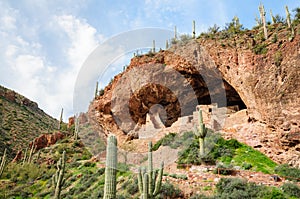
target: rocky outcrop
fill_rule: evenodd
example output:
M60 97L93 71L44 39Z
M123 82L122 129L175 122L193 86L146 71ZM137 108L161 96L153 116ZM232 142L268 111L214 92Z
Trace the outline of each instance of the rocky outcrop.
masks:
M116 76L112 82L105 88L104 95L98 97L90 104L88 116L96 123L100 125L106 134L113 132L118 135L120 140L127 140L126 135L138 125L145 124L147 114L153 105L159 104L163 107L165 116L164 125L169 126L180 117L193 114L196 104L206 104L217 103L219 107L230 105L237 105L240 109L247 108L247 122L258 122L258 127L261 123L264 128L257 128L260 133L259 142L266 143L265 146L286 151L297 151L299 143L298 135L300 131L300 79L300 36L296 35L292 42L288 41L289 30L279 26L275 26L274 31L269 33L269 39L259 42L255 37L260 30L253 30L245 32L230 38L216 36L212 39L200 39L186 43L180 43L165 51L161 51L155 54L150 54L132 58L130 65L124 72ZM259 47L264 48L266 53L253 53ZM279 162L293 161L292 159L280 157ZM276 34L276 41L272 35ZM284 154L279 151L277 155Z
M60 133L62 132L56 132L58 133L48 134L43 134L38 137L34 139L33 143L36 147L36 151L37 150L50 146L54 144L59 140L63 139L64 138L64 134ZM32 144L31 142L30 147Z
M25 106L35 111L42 112L43 112L42 110L38 108L38 104L19 94L14 91L1 86L0 87L0 96L4 97L6 99L11 102L15 103L22 106Z

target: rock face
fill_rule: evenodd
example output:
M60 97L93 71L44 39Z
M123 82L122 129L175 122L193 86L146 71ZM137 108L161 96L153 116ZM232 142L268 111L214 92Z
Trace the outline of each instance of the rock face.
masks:
M206 104L217 103L219 107L236 105L241 109L247 108L248 122L257 122L264 125L263 129L276 137L277 148L286 151L299 151L300 113L300 60L300 36L296 35L292 42L288 42L288 30L276 28L277 41L272 40L275 33L269 33L269 39L258 45L254 37L259 30L253 30L232 38L200 39L186 43L180 43L165 51L132 58L130 65L124 72L116 76L112 82L105 89L103 95L96 98L90 105L88 115L96 123L101 126L106 134L113 132L118 135L120 140L126 140L126 135L137 126L145 123L147 114L153 105L159 104L164 108L164 125L169 126L180 117L192 114L197 104ZM260 44L268 51L264 54L256 54L252 51ZM268 144L276 141L260 136L261 140L267 139ZM278 162L293 161L284 158ZM275 144L266 145L274 148Z
M48 134L43 134L38 137L34 139L33 144L36 145L36 150L38 150L49 146L54 144L59 140L64 138L64 134L60 133L62 132L56 132L58 133Z

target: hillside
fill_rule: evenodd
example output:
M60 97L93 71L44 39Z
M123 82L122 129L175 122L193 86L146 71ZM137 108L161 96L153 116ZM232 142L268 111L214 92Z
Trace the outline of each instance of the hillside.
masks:
M104 129L103 134L110 132L117 134L120 142L129 148L146 149L139 139L139 131L146 122L147 114L158 107L157 114L162 118L165 127L169 127L180 118L192 116L197 104L206 105L217 104L217 107L225 107L236 106L239 110L246 109L245 125L233 130L240 135L248 134L257 135L255 140L260 143L258 147L276 162L283 163L290 163L295 166L299 166L299 134L300 126L299 122L300 114L299 100L300 78L299 80L300 62L299 55L300 25L294 27L295 36L291 39L291 30L283 23L268 25L268 39L264 38L262 28L256 27L251 30L240 30L233 25L232 30L213 31L201 34L197 39L191 39L186 36L175 42L169 49L137 56L132 58L130 63L126 70L116 76L111 83L105 88L103 93L92 102L89 109L89 117ZM227 130L221 128L228 116L220 117L212 112L212 118L207 124L219 123L214 130ZM238 130L247 126L251 126L244 132Z
M300 78L299 74L300 68L300 21L294 21L292 30L284 21L266 25L269 30L265 39L262 24L250 30L243 29L236 17L223 31L215 27L195 38L185 35L171 40L171 46L164 50L134 56L129 65L123 72L115 76L109 84L91 102L87 113L82 113L76 118L70 118L68 126L56 132L58 121L45 114L36 103L8 89L0 87L1 147L7 148L11 159L18 149L24 150L32 140L42 134L47 133L40 142L42 146L28 151L14 162L0 153L0 198L74 198L83 199L87 198L134 199L140 198L175 199L201 199L270 198L292 199L300 198L300 138L300 100ZM62 135L58 141L51 138L58 134Z
M16 155L17 151L20 150L25 149L33 139L44 133L51 132L56 129L58 125L58 121L47 114L39 108L37 103L32 101L25 97L17 93L12 90L0 86L0 145L1 147L0 156L2 156L4 148L7 148L9 157L12 158Z

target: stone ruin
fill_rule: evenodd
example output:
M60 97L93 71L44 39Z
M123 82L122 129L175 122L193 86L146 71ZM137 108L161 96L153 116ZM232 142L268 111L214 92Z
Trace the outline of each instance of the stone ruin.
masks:
M140 126L137 125L130 133L137 134L139 139L156 138L158 139L167 134L173 132L179 132L179 133L187 131L193 131L198 124L199 113L199 109L202 109L203 120L207 127L216 131L222 130L222 128L225 124L225 119L229 118L233 113L239 112L239 107L238 105L223 107L218 107L217 103L207 105L197 105L195 110L192 115L185 116L179 117L177 121L173 123L169 128L164 125L165 115L162 117L162 107L151 109L147 114L146 119L146 123Z

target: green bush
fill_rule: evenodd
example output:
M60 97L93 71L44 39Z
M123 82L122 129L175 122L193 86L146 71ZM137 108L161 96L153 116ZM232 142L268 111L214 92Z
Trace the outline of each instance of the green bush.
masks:
M252 168L253 167L252 164L245 162L244 162L242 166L242 167L244 170L248 170Z
M289 196L289 197L293 197L300 198L300 187L298 185L291 183L284 183L281 187L281 188L285 194Z
M83 166L86 167L94 167L97 165L95 164L97 163L88 161L84 163Z
M283 192L279 189L275 187L269 187L271 188L265 187L261 187L263 188L259 193L257 198L266 199L285 199L289 198L285 196Z
M258 55L259 54L266 54L268 51L266 44L262 43L260 44L258 44L254 46L253 51L254 53Z
M188 179L186 175L184 174L170 174L164 173L164 176L168 176L176 179L180 179L187 180Z
M216 167L216 169L214 171L215 174L228 175L232 175L234 172L233 166L229 164L230 165L218 164Z
M281 164L283 165L280 165L275 168L275 172L280 176L292 181L300 181L300 169L295 168L291 167L290 166L286 164Z
M261 191L261 187L253 183L247 183L246 180L238 178L223 178L216 184L217 193L216 197L222 199L226 199L247 198L257 198L260 191Z
M178 198L183 196L183 194L181 190L177 187L176 187L168 181L164 182L166 183L163 183L161 188L159 196L158 195L157 199L172 198Z
M283 59L283 57L281 51L277 51L274 55L274 63L278 68L280 66Z
M130 195L134 195L139 192L138 184L138 180L137 177L135 177L130 181L129 182L131 183L129 183L127 187L126 185L127 191Z

